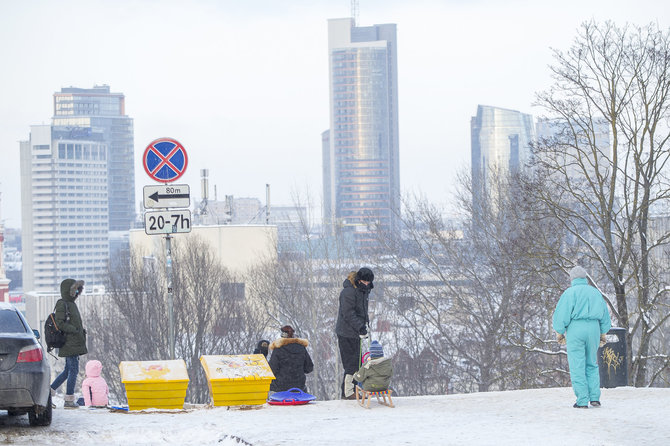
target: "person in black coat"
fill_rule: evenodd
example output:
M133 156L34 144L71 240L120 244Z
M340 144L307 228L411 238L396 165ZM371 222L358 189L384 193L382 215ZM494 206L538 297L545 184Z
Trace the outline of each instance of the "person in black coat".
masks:
M272 353L269 362L269 364L275 377L270 386L270 392L277 392L284 391L294 388L298 388L307 393L306 384L306 374L312 372L314 367L310 356L307 350L308 340L294 337L294 330L291 326L287 325L281 328L281 337L270 344L269 349Z
M369 320L368 311L369 294L373 287L374 274L369 268L363 267L357 272L351 272L343 283L343 289L340 294L338 316L336 324L336 331L341 360L343 364L344 374L342 385L342 397L346 399L355 399L353 374L358 371L360 365L361 351L361 340L369 336L368 331Z
M257 345L253 352L253 354L263 354L266 359L268 355L269 341L263 339L258 341Z

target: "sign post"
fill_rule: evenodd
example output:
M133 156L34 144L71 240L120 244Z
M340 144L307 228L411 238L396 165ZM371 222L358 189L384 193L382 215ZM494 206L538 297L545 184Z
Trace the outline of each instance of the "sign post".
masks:
M179 142L171 138L160 138L151 142L145 150L143 157L143 165L146 173L154 180L165 184L157 186L144 186L144 198L143 202L145 209L163 209L159 211L145 211L145 233L149 235L156 235L165 234L166 244L166 264L170 359L175 360L175 335L173 305L173 280L172 249L171 242L173 233L187 233L191 231L191 215L189 209L170 209L174 208L188 208L190 204L190 187L186 184L167 184L180 178L184 173L188 164L188 157L185 149Z

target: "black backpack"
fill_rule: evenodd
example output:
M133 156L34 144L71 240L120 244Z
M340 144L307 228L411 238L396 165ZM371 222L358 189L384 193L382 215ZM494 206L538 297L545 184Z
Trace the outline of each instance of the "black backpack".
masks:
M55 310L48 316L44 326L44 337L47 348L47 352L49 352L55 348L60 348L64 346L66 341L66 336L64 332L59 329L55 321L56 313L55 315ZM65 301L66 317L65 322L69 321L70 315L67 303Z

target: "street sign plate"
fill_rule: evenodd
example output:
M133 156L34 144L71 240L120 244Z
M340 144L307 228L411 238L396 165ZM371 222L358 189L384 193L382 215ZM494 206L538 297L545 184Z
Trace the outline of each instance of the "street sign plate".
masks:
M188 164L188 157L185 149L179 142L171 138L160 138L151 142L146 148L143 157L143 165L146 173L153 179L160 182L168 183L176 180L184 174Z
M145 233L149 235L176 233L186 233L191 232L191 214L189 209L175 209L174 210L158 211L149 211L145 212L144 220L145 226Z
M161 208L186 208L190 206L190 188L188 184L175 184L173 185L152 185L144 186L143 191L144 200L143 198L144 207L148 209Z

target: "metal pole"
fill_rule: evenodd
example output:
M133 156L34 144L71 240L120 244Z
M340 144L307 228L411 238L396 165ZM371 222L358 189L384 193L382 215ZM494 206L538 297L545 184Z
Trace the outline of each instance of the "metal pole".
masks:
M166 262L167 282L168 304L169 328L169 337L170 359L175 360L175 336L173 312L173 298L172 273L171 238L172 240L171 234L166 234Z
M266 183L266 225L270 225L270 185Z

